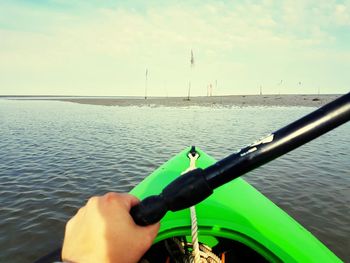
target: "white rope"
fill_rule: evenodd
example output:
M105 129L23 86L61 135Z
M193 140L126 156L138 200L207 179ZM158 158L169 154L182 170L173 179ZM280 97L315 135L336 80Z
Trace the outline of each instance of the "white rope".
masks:
M191 206L193 207L190 207L191 221L191 226L192 246L192 250L193 248L192 254L194 258L193 261L194 263L209 262L215 262L219 263L221 262L220 258L213 253L210 248L202 244L199 244L198 239L198 227L195 206ZM194 156L190 153L189 152L188 156L190 160L190 164L188 169L181 174L184 174L195 169L196 169L196 162L199 157L198 153L197 152Z
M212 258L212 262L221 262L221 259L216 255L212 252L211 248L203 244L199 244L199 246L200 250L204 252L207 256L207 257L211 257Z
M191 227L192 243L193 251L192 251L194 258L194 263L200 263L200 253L198 239L198 230L197 219L196 215L195 206L191 206L193 207L190 207L191 221ZM183 174L193 170L196 169L196 161L199 156L197 152L193 157L191 153L189 153L188 156L190 159L190 165L188 169L181 174Z
M190 207L191 219L191 228L192 242L194 261L194 263L199 263L200 261L200 253L198 239L198 230L197 219L196 215L195 206L191 206L193 207Z

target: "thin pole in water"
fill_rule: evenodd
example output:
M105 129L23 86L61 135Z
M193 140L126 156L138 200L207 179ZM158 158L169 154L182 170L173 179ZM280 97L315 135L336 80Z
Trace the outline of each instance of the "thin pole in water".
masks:
M190 99L191 83L191 79L192 71L194 64L194 58L193 51L191 48L191 52L190 67L190 76L189 85L188 92L188 96L187 100L189 101Z
M218 83L217 85L217 80L215 80L215 94L217 94L217 87Z
M282 94L281 93L281 88L283 81L284 80L281 80L278 85L279 89L278 90L278 95Z
M145 99L147 99L147 93L148 79L148 68L146 68L145 77Z

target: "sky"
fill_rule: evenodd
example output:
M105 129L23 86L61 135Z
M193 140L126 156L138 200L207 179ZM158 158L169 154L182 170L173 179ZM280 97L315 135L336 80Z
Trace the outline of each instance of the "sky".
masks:
M263 94L340 94L350 92L350 1L316 0L211 1L207 0L171 1L154 0L142 1L119 1L26 0L0 0L0 95L70 95L93 96L141 96L145 95L147 68L147 96L187 96L189 83L191 81L191 96L207 96L208 85L212 84L213 95L258 94L262 90ZM190 67L191 49L194 55L194 66Z

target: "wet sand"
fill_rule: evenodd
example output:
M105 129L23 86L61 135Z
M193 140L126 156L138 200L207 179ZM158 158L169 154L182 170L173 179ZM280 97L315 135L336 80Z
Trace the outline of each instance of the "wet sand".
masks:
M319 107L337 98L342 95L232 95L230 96L195 97L191 97L189 101L187 98L179 97L160 98L152 97L145 99L137 99L133 98L129 99L119 98L76 98L58 99L56 100L85 104L111 106L158 106L175 107L198 106L210 107L221 106L225 107L238 106L296 106Z

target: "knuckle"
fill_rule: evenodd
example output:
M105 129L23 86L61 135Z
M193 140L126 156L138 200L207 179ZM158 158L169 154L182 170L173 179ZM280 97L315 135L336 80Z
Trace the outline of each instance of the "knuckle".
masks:
M107 201L114 201L118 199L119 198L119 194L118 194L114 192L108 192L110 193L106 193L104 196Z

